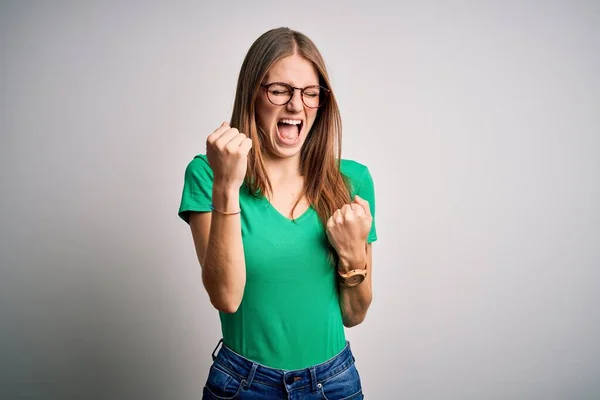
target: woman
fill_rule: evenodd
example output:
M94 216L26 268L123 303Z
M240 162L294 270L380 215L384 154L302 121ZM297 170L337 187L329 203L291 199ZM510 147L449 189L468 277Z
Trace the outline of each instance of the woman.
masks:
M356 162L340 159L341 123L339 112L322 57L312 41L302 34L286 27L267 31L252 45L241 67L231 123L224 123L208 136L206 154L196 156L187 167L179 215L190 225L205 287L214 307L220 311L223 345L214 359L204 391L205 399L363 399L360 379L343 329L363 322L372 297L371 278L372 265L371 244L376 239L373 184L368 168Z

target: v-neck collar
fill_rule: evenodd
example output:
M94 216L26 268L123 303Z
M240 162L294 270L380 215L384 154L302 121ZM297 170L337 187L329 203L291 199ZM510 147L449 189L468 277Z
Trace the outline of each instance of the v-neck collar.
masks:
M277 209L273 205L264 195L261 195L259 201L266 203L266 207L272 212L277 214L281 218L290 223L299 222L304 219L315 210L310 206L299 216L293 220L286 216Z

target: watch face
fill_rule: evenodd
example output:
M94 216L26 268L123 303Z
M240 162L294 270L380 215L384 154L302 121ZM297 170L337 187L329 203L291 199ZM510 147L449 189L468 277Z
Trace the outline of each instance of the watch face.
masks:
M361 274L357 274L352 276L347 279L347 285L348 285L352 286L357 285L362 282L365 278L365 276Z

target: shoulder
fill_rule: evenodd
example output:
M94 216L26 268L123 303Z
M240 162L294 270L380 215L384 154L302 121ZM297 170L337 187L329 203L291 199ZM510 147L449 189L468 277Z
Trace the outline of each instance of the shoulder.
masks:
M190 161L189 165L198 166L198 167L202 166L206 166L210 167L208 161L207 156L204 154L198 154Z
M186 181L212 182L213 178L213 173L212 169L209 164L207 157L203 154L198 154L189 162L186 168L185 173Z
M340 159L340 171L348 180L354 192L359 190L362 186L367 185L372 185L372 180L371 175L367 166L357 161L348 159Z
M367 166L361 163L354 160L346 159L340 159L340 169L341 173L347 177L352 180L362 180L365 176L365 175L369 174L369 170Z
M212 170L210 166L207 158L205 154L198 154L190 161L187 167L188 171L195 172L203 171L210 172L212 175Z

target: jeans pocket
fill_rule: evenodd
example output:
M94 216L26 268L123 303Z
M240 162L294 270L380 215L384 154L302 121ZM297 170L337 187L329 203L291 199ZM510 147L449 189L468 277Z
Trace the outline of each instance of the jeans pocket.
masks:
M362 388L359 374L353 362L347 369L317 384L319 389L324 400L354 400L363 399Z
M244 382L244 380L237 377L215 363L214 362L210 369L206 384L204 388L204 393L203 398L224 400L235 399L238 395Z

